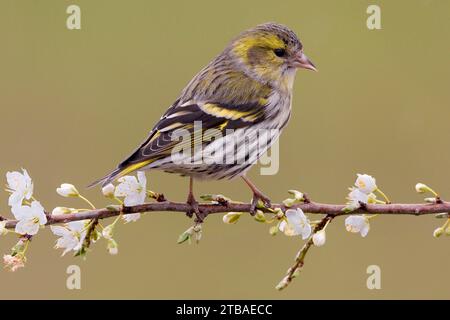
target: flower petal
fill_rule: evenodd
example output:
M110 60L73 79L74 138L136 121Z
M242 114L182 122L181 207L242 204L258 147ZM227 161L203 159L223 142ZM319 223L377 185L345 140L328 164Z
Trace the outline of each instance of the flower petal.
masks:
M50 228L53 234L57 236L62 237L70 235L70 231L66 228L61 226L50 226Z
M127 223L132 222L136 222L141 216L141 214L140 213L137 213L133 214L127 214L122 216L123 220Z
M31 218L32 216L32 211L31 207L27 206L25 206L19 205L21 206L16 206L11 208L11 210L14 216L17 220L26 220Z

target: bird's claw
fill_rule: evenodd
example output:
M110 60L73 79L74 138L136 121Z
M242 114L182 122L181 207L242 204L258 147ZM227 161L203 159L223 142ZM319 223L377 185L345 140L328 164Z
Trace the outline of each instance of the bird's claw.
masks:
M190 218L192 218L195 213L196 218L196 222L202 223L204 219L206 216L201 212L199 208L199 204L192 195L189 195L187 200L187 204L190 205L191 208L186 213L186 215Z
M259 205L259 201L261 201L266 208L271 208L271 201L268 197L261 193L254 193L253 196L250 209L250 213L253 217L256 213L256 211Z

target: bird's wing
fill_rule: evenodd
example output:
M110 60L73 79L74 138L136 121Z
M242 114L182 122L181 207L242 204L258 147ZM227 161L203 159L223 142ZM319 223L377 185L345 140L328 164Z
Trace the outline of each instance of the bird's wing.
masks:
M181 148L183 143L192 145L202 141L195 141L199 138L206 142L211 138L204 134L207 129L218 129L224 136L227 129L235 129L244 128L262 121L266 118L266 112L269 101L270 88L243 77L240 81L241 86L231 81L228 86L214 86L214 81L209 83L214 94L203 96L198 99L177 100L165 113L151 131L147 138L128 158L121 162L115 170L108 175L90 185L93 186L100 183L106 185L119 177L140 169L158 160L171 155L174 146ZM185 133L190 135L190 140L175 138L174 133L179 133L183 129ZM195 90L191 90L189 85L182 96L195 96ZM201 122L201 134L194 134L196 120ZM241 103L237 101L245 101Z
M151 131L148 137L134 153L119 165L119 168L123 168L128 172L136 170L141 167L148 165L152 162L170 155L174 146L177 145L181 148L183 143L193 145L199 142L198 139L209 140L208 132L204 132L210 129L215 129L220 131L224 135L227 129L233 129L244 128L248 126L264 120L265 116L263 100L243 105L234 105L212 102L202 102L188 101L180 105L173 106L168 110ZM179 134L188 134L190 138L189 140L184 139L180 142L178 138Z

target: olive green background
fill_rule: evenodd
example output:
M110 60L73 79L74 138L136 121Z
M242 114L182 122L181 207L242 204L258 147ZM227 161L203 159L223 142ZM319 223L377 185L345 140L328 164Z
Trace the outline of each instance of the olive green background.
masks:
M358 172L373 174L381 188L396 202L419 202L423 199L413 191L416 182L426 182L450 199L450 157L448 120L450 115L450 41L450 2L442 0L390 1L96 1L23 1L1 0L0 5L0 109L0 173L26 167L35 181L35 195L49 211L56 206L84 206L80 201L58 197L54 190L61 182L71 182L100 207L108 204L97 189L85 190L84 186L106 173L136 147L194 74L225 47L229 40L244 29L270 20L286 24L298 33L308 55L319 68L318 74L300 69L295 85L293 112L290 124L281 137L279 174L261 177L256 167L249 173L256 183L277 202L286 198L288 189L295 188L307 192L316 201L342 203ZM220 215L208 217L200 245L176 245L177 236L192 223L182 214L150 213L137 222L119 226L116 231L120 254L111 257L100 240L85 261L68 255L60 259L61 250L52 249L56 239L48 229L41 231L29 248L27 267L15 273L0 271L0 298L136 298L167 299L272 298L295 299L318 298L450 298L448 283L450 238L433 239L432 231L443 222L432 217L384 216L374 219L367 239L345 232L343 218L336 219L328 228L326 246L311 250L301 275L286 291L278 292L273 288L282 277L302 243L299 238L269 235L268 227L244 216L237 225L224 225ZM176 201L185 201L188 182L185 178L152 171L148 175L149 187ZM251 194L241 180L197 183L195 193L222 193L236 200L249 201ZM82 9L82 30L66 29L66 7L74 2ZM72 264L80 265L82 274L82 290L66 290L66 268ZM379 4L382 9L382 30L369 31L366 26L368 4ZM382 290L368 290L366 268L371 264L380 265L382 273ZM12 234L0 239L1 254L7 253L16 240ZM10 216L6 193L2 194L0 208L2 214Z

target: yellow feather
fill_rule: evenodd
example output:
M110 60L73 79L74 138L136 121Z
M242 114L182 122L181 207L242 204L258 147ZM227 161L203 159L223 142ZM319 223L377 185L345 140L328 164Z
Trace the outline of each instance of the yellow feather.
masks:
M134 171L144 167L152 162L156 160L157 159L150 159L148 160L142 161L142 162L131 165L125 168L124 170L120 172L119 177L121 177L130 173Z
M257 118L258 114L257 112L256 114L252 111L246 111L246 112L235 110L225 108L215 104L206 103L206 104L200 106L201 109L205 112L211 115L218 117L234 120L241 119L245 121L253 121Z

